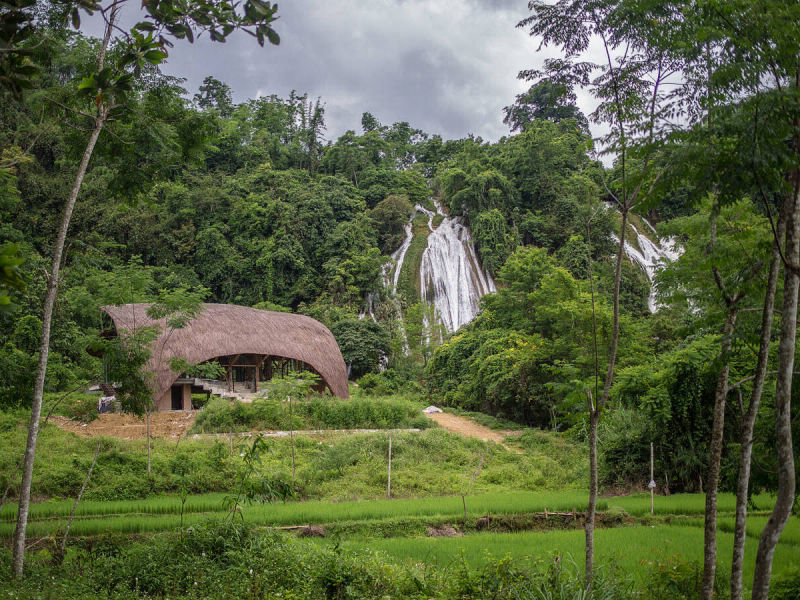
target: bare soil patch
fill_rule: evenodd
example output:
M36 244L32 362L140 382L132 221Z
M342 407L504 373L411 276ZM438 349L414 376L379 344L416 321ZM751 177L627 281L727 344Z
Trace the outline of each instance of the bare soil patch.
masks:
M50 420L63 429L83 437L90 437L105 436L128 440L141 439L146 438L146 423L144 417L140 418L133 415L112 413L98 415L96 419L88 423L77 421L61 416L52 416ZM186 432L194 423L195 415L194 411L171 411L150 414L150 426L151 436L172 439L176 439L184 436Z
M433 420L441 426L448 430L463 436L478 438L484 441L491 441L502 445L507 449L513 452L521 452L519 449L507 447L504 443L505 436L520 432L501 430L494 430L479 424L467 417L458 416L450 413L443 412L426 414L427 417Z

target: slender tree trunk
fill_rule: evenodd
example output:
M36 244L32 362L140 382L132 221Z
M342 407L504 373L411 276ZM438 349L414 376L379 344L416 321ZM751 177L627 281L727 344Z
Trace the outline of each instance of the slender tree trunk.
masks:
M741 436L741 448L736 497L736 516L731 574L731 600L743 600L743 567L746 536L747 504L752 454L754 425L759 408L768 365L773 315L778 276L780 269L780 240L785 234L785 219L781 210L777 225L777 235L778 239L774 241L762 316L761 335L758 360L750 402L747 411L743 417Z
M97 118L78 169L62 219L55 245L52 266L47 288L42 321L42 333L34 392L24 460L18 512L13 544L13 572L16 577L22 577L23 572L26 531L36 446L38 437L44 386L49 351L50 333L53 311L58 291L59 275L67 232L78 194L97 140L105 122L105 112Z
M592 581L594 553L594 531L598 489L598 465L597 442L597 432L600 413L596 410L591 410L589 417L589 448L590 470L589 502L587 510L585 523L586 561L586 576L587 586L590 586Z
M102 442L98 442L96 450L88 472L73 506L66 528L65 532L60 545L60 556L63 558L65 552L68 536L74 517L78 505L81 500L91 476L97 460L102 444Z
M295 484L296 470L296 462L295 449L294 438L293 415L293 409L292 400L289 396L290 414L290 442L291 446L292 468L292 485L294 489Z
M713 595L716 566L716 549L717 499L723 438L726 401L728 390L729 358L738 312L736 305L729 303L724 329L720 359L722 363L717 382L713 414L713 421L709 455L709 463L706 481L705 525L704 540L704 568L701 595L702 600L711 600Z
M781 334L779 346L775 402L778 466L778 491L775 505L760 538L755 565L752 600L767 600L769 589L774 552L781 534L791 513L795 491L795 473L791 426L791 404L792 378L794 366L798 304L798 291L800 287L800 192L800 172L794 172L794 196L787 200L789 206L786 212L786 237L784 257L789 264L785 266Z
M42 320L42 332L29 427L24 458L17 519L13 542L13 554L12 563L14 577L21 578L23 574L26 531L36 447L38 437L44 386L49 350L50 332L54 307L58 292L59 276L65 242L71 218L80 189L97 141L108 116L108 108L104 105L99 105L98 114L94 119L94 125L78 168L62 218L54 248L52 265L47 287ZM117 12L115 7L111 12L98 58L98 71L103 69L105 55L112 33Z
M598 488L597 433L597 426L601 412L608 400L613 380L619 336L619 297L622 267L628 212L627 206L623 206L619 244L617 252L614 280L613 303L613 320L611 346L609 353L609 363L601 397L595 399L596 405L590 408L590 424L589 435L590 457L590 473L589 504L587 508L585 527L585 577L587 589L591 588L594 562L594 530Z
M387 498L391 499L391 480L392 458L392 436L390 433L389 437L388 456L387 486Z
M148 479L151 475L151 437L150 432L150 409L145 409L146 417L146 427L147 449L147 471Z

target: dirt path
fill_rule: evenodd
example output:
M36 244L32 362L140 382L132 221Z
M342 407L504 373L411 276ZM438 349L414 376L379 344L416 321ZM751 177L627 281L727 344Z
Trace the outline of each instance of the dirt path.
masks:
M83 437L106 436L129 440L146 438L146 427L144 418L140 419L132 415L111 413L99 415L94 421L87 423L71 420L62 416L51 417L51 421L61 428ZM497 443L514 452L522 452L517 448L509 447L504 442L505 436L515 432L494 430L479 424L469 418L446 413L434 413L426 416L444 428L460 435ZM184 436L194 423L195 413L188 411L166 411L151 414L151 436L176 440Z
M517 432L501 430L494 430L479 424L469 418L455 415L443 412L444 413L436 413L426 414L426 416L434 421L444 428L460 435L477 438L486 441L491 441L502 445L507 449L513 452L521 453L521 450L507 446L504 442L505 436Z
M138 418L132 415L110 413L100 415L94 420L89 423L74 421L62 416L51 417L51 421L63 429L84 437L107 436L126 440L141 439L146 438L146 426L144 418ZM194 424L195 414L189 411L170 411L151 414L150 420L151 436L175 439L184 436L187 430Z

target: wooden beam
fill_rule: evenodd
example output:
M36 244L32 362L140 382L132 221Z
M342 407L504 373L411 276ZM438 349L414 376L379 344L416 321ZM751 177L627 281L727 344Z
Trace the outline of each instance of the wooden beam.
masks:
M262 356L258 363L255 367L255 376L254 389L254 393L258 393L259 376L260 370L262 365L265 358L265 357Z

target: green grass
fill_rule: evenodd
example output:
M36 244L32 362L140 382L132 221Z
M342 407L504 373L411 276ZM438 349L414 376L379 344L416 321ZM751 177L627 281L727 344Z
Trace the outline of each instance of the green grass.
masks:
M484 533L452 538L395 538L365 542L355 541L344 542L345 547L355 550L372 550L385 553L389 558L397 562L414 561L439 568L465 561L473 567L485 564L490 558L497 559L509 556L523 562L530 562L557 555L582 564L585 540L583 531L528 532L507 534ZM703 530L695 527L661 525L652 527L644 526L598 529L595 534L596 554L598 562L614 561L626 573L641 573L646 565L677 554L685 559L702 563ZM791 570L797 559L797 549L782 541L775 553L774 574L778 576ZM732 535L722 532L718 536L718 570L723 576L729 572L732 549ZM744 581L752 581L756 544L749 544L746 549Z
M705 509L705 494L676 494L669 496L656 495L654 502L654 514L659 515L694 515L703 514ZM609 498L609 504L612 508L616 507L633 516L644 516L650 514L650 493L642 493L621 497ZM733 513L735 509L735 495L728 493L723 493L718 495L718 514ZM764 510L770 509L774 502L774 497L768 494L755 494L754 499L757 506Z
M790 518L781 535L780 542L791 545L800 546L800 518L794 516ZM763 529L768 519L766 515L748 515L747 521L746 532L747 537L758 540ZM717 526L719 530L728 533L733 533L735 529L735 519L731 517L718 518ZM690 526L704 528L704 520L700 518L693 519L683 519L674 521L674 523L684 526Z

